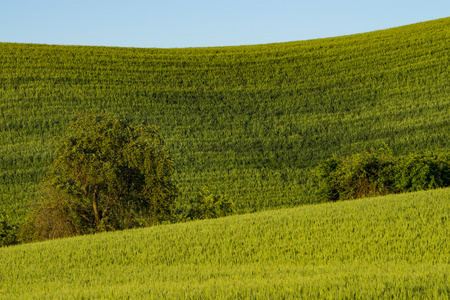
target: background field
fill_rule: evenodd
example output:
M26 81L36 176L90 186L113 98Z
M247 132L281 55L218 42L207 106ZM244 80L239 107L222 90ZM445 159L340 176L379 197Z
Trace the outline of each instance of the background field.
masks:
M310 169L334 154L345 155L388 144L396 154L450 146L450 99L449 94L450 18L381 31L329 39L265 45L215 48L151 49L33 45L0 43L0 213L7 213L13 223L22 221L34 196L35 188L52 159L53 138L61 135L78 112L107 110L131 119L135 123L156 124L160 129L175 158L176 179L187 195L205 185L234 199L241 214L225 218L92 235L0 248L0 299L61 297L84 298L264 298L448 298L450 269L450 189L289 208L285 207L316 202L307 185Z
M0 43L0 206L14 222L22 220L33 197L35 184L41 179L52 158L53 137L62 135L76 112L105 109L132 119L136 123L142 122L158 125L175 157L176 179L188 195L192 189L208 185L212 191L228 194L236 203L240 213L291 206L314 201L305 187L309 169L333 154L347 155L387 143L397 154L429 148L450 147L450 103L449 90L450 18L381 31L329 39L265 45L215 48L152 49L35 45Z
M321 298L428 299L449 297L450 255L450 189L443 189L416 193L297 207L209 220L84 236L4 248L0 248L0 299L26 298L131 298L198 299L299 298Z

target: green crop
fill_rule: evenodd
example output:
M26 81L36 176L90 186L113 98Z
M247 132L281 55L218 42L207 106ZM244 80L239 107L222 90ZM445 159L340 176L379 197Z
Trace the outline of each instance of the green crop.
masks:
M0 299L29 298L140 298L191 299L209 298L234 299L261 298L268 299L299 298L429 298L445 298L450 296L449 278L450 274L450 188L416 193L322 204L207 220L71 238L0 248Z
M52 161L53 138L62 135L77 112L106 110L132 119L134 123L154 124L160 129L174 157L177 181L185 191L196 191L207 185L215 193L228 195L235 203L239 213L291 206L312 202L306 182L310 169L334 154L347 155L388 144L395 154L405 154L413 151L450 147L449 129L450 87L448 83L449 63L450 18L381 31L342 37L307 41L251 46L177 49L157 49L40 45L0 43L0 204L13 221L21 222L34 196L34 189Z

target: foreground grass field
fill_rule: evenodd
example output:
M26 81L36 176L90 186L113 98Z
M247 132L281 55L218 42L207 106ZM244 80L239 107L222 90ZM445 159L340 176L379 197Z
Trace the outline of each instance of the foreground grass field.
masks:
M433 298L450 296L450 188L424 192L315 205L209 220L71 238L4 248L0 248L0 299L37 298L117 298L136 299L145 297L171 299L226 298L230 299L267 298L275 299L304 297L309 298Z
M450 107L449 62L450 18L437 20L381 31L328 39L264 45L214 48L164 49L146 49L36 45L0 43L0 214L3 210L14 223L22 221L34 196L35 186L43 176L52 159L53 138L62 135L76 112L104 109L129 118L135 123L155 124L161 131L175 159L176 178L187 194L206 185L214 192L223 193L233 199L240 213L304 204L311 201L305 183L310 169L334 154L347 155L387 144L398 154L438 147L450 148Z

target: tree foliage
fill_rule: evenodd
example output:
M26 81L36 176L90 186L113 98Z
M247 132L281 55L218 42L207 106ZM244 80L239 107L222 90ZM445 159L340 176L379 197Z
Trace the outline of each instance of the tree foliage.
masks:
M67 136L59 141L53 163L43 182L43 200L37 207L24 228L34 233L34 238L53 238L95 231L122 229L155 224L167 218L172 212L174 199L178 194L178 187L172 182L173 162L170 152L166 148L159 132L154 126L132 125L125 120L108 114L97 114L90 113L81 116L71 124Z

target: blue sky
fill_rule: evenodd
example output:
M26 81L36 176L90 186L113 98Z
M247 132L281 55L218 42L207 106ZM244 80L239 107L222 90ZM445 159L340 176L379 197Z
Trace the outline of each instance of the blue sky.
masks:
M184 0L89 0L1 0L0 11L0 42L40 43L44 44L89 45L132 47L156 47L160 48L224 46L258 44L303 40L337 36L383 29L450 16L450 0L379 0L375 1L331 0L310 0L306 1L280 0L267 1L263 0Z

